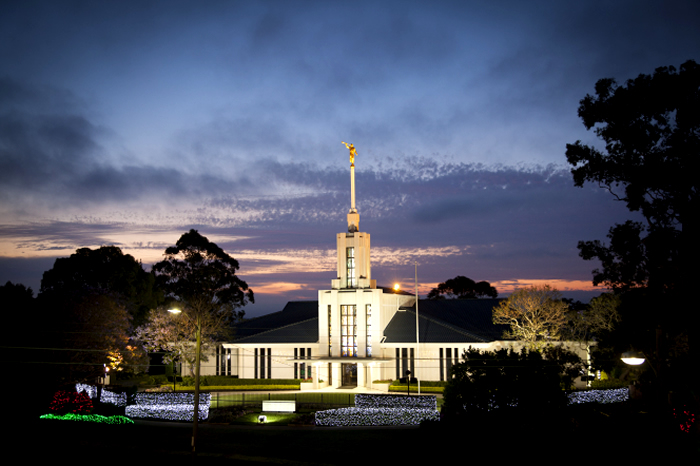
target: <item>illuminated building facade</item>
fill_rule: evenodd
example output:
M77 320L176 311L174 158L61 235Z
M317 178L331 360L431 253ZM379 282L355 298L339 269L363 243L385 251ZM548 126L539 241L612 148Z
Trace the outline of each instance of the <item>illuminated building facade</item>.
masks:
M221 344L202 368L202 374L232 375L240 378L309 379L309 388L361 386L375 389L377 380L392 380L405 376L407 370L422 380L447 380L450 376L450 368L469 347L488 351L521 345L517 342L502 339L505 326L492 324L492 309L500 303L498 299L451 300L420 300L416 318L416 300L413 294L377 286L371 274L371 248L370 235L359 230L359 214L355 206L354 146L351 150L351 207L348 216L348 231L336 235L337 273L328 290L318 290L318 301L289 302L282 311L248 320L238 325L234 341ZM416 344L416 325L418 321L420 343Z

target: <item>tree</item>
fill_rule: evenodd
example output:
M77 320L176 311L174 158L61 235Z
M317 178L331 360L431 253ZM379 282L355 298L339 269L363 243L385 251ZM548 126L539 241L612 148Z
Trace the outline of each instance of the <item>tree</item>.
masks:
M579 241L580 256L586 260L600 260L602 268L594 270L593 284L604 284L622 296L620 331L629 345L632 338L646 341L642 350L648 355L659 351L659 334L666 340L673 340L684 334L697 341L697 312L660 312L661 309L690 309L694 305L690 292L699 278L696 264L699 258L697 223L693 220L698 210L697 178L694 173L695 159L700 153L700 66L691 60L682 64L678 72L673 66L657 68L652 76L642 74L620 86L614 79L602 79L597 82L594 96L588 95L580 102L578 113L587 129L593 129L605 145L604 150L579 142L567 145L566 158L571 165L575 185L581 187L591 181L610 192L614 198L625 203L630 212L640 212L643 221L630 221L612 226L608 234L609 244L598 241ZM697 353L700 344L690 345Z
M567 145L566 156L571 166L575 185L581 187L587 182L593 182L607 190L617 199L625 203L630 211L640 212L646 223L628 222L612 227L609 233L610 245L606 246L598 241L580 242L579 247L583 259L599 258L603 265L603 271L595 270L594 284L603 283L615 289L624 290L637 287L645 287L661 292L676 289L681 278L679 261L688 257L681 251L691 248L697 253L697 247L693 243L695 227L687 222L697 211L697 178L693 174L694 159L700 153L700 66L691 60L681 65L679 73L673 66L657 68L652 76L642 74L620 86L612 79L600 79L595 86L596 96L587 95L581 102L578 113L587 129L595 128L595 134L605 142L605 151L578 142Z
M570 339L578 341L589 341L606 333L613 331L616 325L620 320L620 315L618 310L621 300L619 296L612 293L604 293L599 296L591 300L589 304L580 309L570 309L568 319L569 327L567 333Z
M428 299L443 299L446 297L460 299L492 298L496 298L498 295L497 289L485 281L475 282L471 279L463 276L459 276L447 280L431 290L428 295Z
M243 305L254 302L253 291L249 289L247 283L236 276L239 265L237 261L197 231L193 229L179 237L175 246L166 249L164 260L154 265L153 269L156 274L158 282L166 292L167 297L173 300L181 306L182 317L192 321L195 335L195 382L194 427L191 451L195 451L198 421L200 358L203 335L215 338L225 333L230 327L229 325L244 315Z
M568 305L562 301L560 292L548 285L542 285L517 290L506 300L500 303L493 311L493 324L505 324L510 326L510 330L505 333L504 337L524 341L529 349L541 349L549 342L559 340L567 323L567 315Z
M50 296L51 300L60 299L61 296L69 296L98 293L108 295L122 304L132 316L134 327L142 324L148 311L162 302L162 294L154 289L155 279L154 274L146 272L140 263L133 256L124 254L118 246L103 246L97 249L81 248L69 257L56 259L52 269L44 272L41 283L40 296Z
M42 325L43 346L55 349L44 353L44 361L52 363L46 370L52 372L60 380L70 382L92 380L105 373L105 366L111 371L143 372L148 367L146 354L131 342L129 335L132 318L124 306L107 295L95 292L64 296L62 300L52 303L37 323Z
M153 266L158 285L166 292L166 297L181 305L183 314L199 318L202 325L208 325L211 330L210 334L215 337L226 332L229 324L236 322L244 316L243 306L254 301L253 291L249 289L247 283L235 275L239 268L239 263L213 243L193 229L181 236L174 247L167 248L165 252L166 259Z
M144 311L162 300L154 289L155 275L144 270L139 262L129 255L124 255L117 246L104 246L98 249L81 248L69 257L57 259L52 268L44 273L37 302L36 331L42 330L43 346L49 345L57 350L45 356L54 363L53 368L55 377L68 381L93 379L104 372L107 366L113 371L141 372L147 368L146 354L129 340L136 322L143 318Z
M583 368L582 360L574 353L559 346L548 346L539 351L530 350L523 348L519 353L512 348L493 351L481 351L470 347L464 354L460 362L452 366L452 376L444 390L444 405L443 412L448 416L464 417L467 422L474 422L474 415L484 414L491 411L516 408L524 410L560 409L568 403L564 390L572 387L574 379L580 375Z
M697 181L689 169L700 148L700 66L691 60L682 64L679 73L673 66L657 68L653 76L641 75L619 87L614 79L600 79L595 86L596 96L587 95L581 102L578 113L587 129L595 128L595 134L605 141L605 152L578 142L567 145L567 161L574 166L572 172L576 186L582 187L585 182L597 183L626 204L631 211L640 211L651 228L683 225L686 218L696 213L697 197Z
M195 347L196 341L197 321L195 315L188 313L173 314L162 308L153 310L149 313L147 323L137 328L134 339L140 342L147 352L163 352L162 360L163 364L171 364L177 361L186 362L191 377L195 376L194 369L196 361ZM214 345L217 336L223 336L226 329L217 325L217 319L202 319L201 360L207 362L210 348Z

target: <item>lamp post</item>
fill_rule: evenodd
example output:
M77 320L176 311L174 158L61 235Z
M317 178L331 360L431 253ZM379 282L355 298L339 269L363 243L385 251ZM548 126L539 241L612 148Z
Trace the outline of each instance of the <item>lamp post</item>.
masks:
M201 315L197 312L196 319L196 334L195 385L193 419L192 451L193 456L196 454L196 444L198 429L199 399L200 389L200 370L201 360L200 356L201 350L201 332L202 324Z
M172 366L173 382L173 393L175 393L176 389L176 380L175 361L175 357L173 357L172 360L173 368ZM180 314L182 311L179 309L174 308L172 309L168 309L167 311L175 315Z

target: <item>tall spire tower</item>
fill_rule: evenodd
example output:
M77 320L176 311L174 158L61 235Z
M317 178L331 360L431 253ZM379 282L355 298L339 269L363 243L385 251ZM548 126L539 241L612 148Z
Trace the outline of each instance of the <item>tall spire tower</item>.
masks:
M350 152L351 204L350 209L347 215L348 227L347 233L337 233L337 247L338 267L337 279L331 281L334 289L359 289L376 288L376 281L371 279L370 250L370 234L359 232L359 215L355 202L355 167L354 163L357 153L354 145L342 142Z

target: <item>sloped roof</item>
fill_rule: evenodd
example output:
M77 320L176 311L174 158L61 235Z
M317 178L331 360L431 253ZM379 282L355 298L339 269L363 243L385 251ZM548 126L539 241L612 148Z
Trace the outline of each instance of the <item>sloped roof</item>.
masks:
M465 300L447 299L440 300L420 300L418 304L419 319L420 341L426 343L469 342L486 342L503 339L503 333L509 326L492 324L492 309L500 303L501 299L469 299ZM397 312L387 326L384 333L386 343L408 343L415 342L416 335L415 326L415 306Z
M234 343L318 343L318 301L297 301L288 302L283 310L244 321L235 326Z
M469 299L465 300L443 299L441 300L419 300L419 317L420 341L426 343L453 343L486 342L503 339L503 332L509 328L505 325L492 324L492 309L500 303L501 299ZM296 301L287 303L283 310L241 322L236 327L234 343L266 344L271 343L318 343L318 301ZM384 330L385 343L415 343L415 307L403 308L397 312Z

